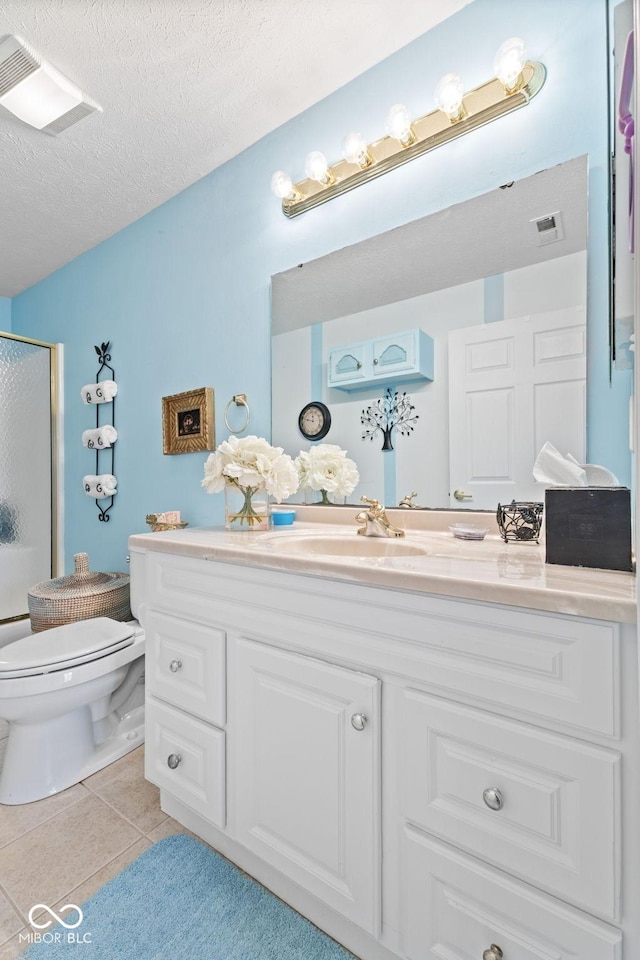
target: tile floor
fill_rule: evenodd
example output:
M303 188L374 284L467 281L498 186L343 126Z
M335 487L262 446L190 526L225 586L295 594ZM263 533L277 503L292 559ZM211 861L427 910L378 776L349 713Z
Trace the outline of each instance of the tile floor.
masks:
M157 840L175 833L188 831L161 811L157 788L145 780L143 772L144 748L139 747L117 762L59 794L31 804L16 806L0 805L0 960L13 960L28 944L18 936L29 932L27 915L33 904L44 903L55 909L69 902L81 904Z

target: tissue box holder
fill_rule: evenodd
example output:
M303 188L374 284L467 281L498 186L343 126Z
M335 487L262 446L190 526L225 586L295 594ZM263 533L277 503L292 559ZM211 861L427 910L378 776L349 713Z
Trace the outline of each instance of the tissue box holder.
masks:
M621 487L548 488L545 495L546 563L629 571L633 570L631 547L631 512L630 489Z

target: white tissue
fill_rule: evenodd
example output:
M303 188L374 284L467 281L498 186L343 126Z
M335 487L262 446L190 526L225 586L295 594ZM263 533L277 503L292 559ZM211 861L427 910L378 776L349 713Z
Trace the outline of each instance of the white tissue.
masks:
M572 458L562 456L559 452L550 442L546 442L540 450L533 467L533 476L535 480L548 486L587 486L586 471Z
M109 402L116 396L118 388L116 382L112 380L105 380L95 383L85 384L81 390L81 395L82 399L85 404L93 404Z
M85 430L82 435L82 442L84 446L93 449L105 449L110 447L117 440L118 436L117 430L112 425L105 425L98 428Z
M101 499L112 496L117 493L117 481L115 475L106 474L101 475L87 475L83 477L83 485L85 493L89 496L95 499Z

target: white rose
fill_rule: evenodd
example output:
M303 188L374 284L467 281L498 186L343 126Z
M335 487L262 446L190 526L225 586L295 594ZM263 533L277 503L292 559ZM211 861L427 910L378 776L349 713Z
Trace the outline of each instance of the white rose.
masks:
M346 456L346 451L334 444L319 444L306 451L301 451L295 462L302 489L322 490L342 496L352 493L359 481L359 474L355 463Z
M286 499L298 490L298 475L292 458L283 454L278 459L273 462L270 473L265 482L267 492L279 502Z
M224 464L223 458L216 453L212 453L207 459L204 466L204 477L200 484L205 488L208 493L212 493L221 492L224 488L226 480L222 472Z

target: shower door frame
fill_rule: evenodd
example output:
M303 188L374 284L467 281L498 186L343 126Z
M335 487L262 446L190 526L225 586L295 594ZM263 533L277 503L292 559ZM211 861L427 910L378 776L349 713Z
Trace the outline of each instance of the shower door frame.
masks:
M60 375L59 364L61 356L61 345L21 336L10 332L0 331L0 337L49 349L50 353L50 440L51 452L50 456L51 474L51 578L58 577L59 559L59 535L60 529L59 524L61 509L59 495L61 487L61 479L59 475L61 429L59 417L61 392L59 379ZM0 618L0 625L25 619L30 615L26 613L21 615L4 619Z

